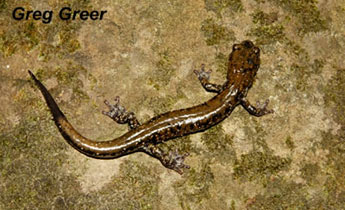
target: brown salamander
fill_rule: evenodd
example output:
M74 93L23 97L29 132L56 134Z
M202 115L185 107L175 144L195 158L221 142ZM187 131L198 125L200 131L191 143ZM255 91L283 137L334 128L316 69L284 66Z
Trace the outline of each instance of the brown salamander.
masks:
M227 80L223 85L219 85L211 83L209 81L211 71L205 71L203 64L200 71L194 69L194 71L206 91L217 93L215 96L205 103L188 108L173 111L162 114L152 118L144 124L140 124L133 112L128 112L124 107L119 104L119 97L116 97L114 106L107 101L104 102L109 108L109 112L102 112L118 123L123 124L128 124L130 129L127 133L115 139L101 142L91 140L78 133L68 121L45 86L37 79L30 70L29 73L42 93L53 116L53 119L61 134L70 145L80 152L92 158L105 159L111 159L116 158L136 152L144 152L157 159L167 168L172 169L181 174L183 173L183 168L189 168L189 166L184 164L184 159L188 154L181 155L176 152L165 153L155 145L169 140L205 130L219 123L229 116L236 106L240 105L246 109L250 114L258 117L273 112L273 110L267 110L268 100L263 104L256 107L252 106L246 99L247 93L251 87L260 65L260 49L251 42L247 40L239 44L234 44L229 57Z

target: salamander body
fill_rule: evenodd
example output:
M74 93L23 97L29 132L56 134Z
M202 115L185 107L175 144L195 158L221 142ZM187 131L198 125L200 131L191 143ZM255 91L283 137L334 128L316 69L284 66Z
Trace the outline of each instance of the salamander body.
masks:
M219 123L229 116L236 106L241 105L251 114L256 116L260 116L274 112L267 109L268 99L264 104L257 107L252 106L246 99L247 93L252 85L260 65L260 49L254 45L251 41L246 40L239 44L234 44L229 57L228 69L226 82L222 85L214 84L209 82L210 75L211 71L205 71L203 64L200 71L194 70L201 84L207 91L216 93L215 96L205 103L188 108L168 112L154 117L145 123L140 124L133 113L127 111L124 107L119 104L119 97L116 97L115 104L111 104L107 101L104 102L109 108L109 112L102 112L118 123L123 124L128 124L130 130L123 135L115 139L106 141L93 141L83 136L76 131L59 108L52 96L45 87L34 75L30 70L29 73L36 84L42 93L53 116L53 119L61 134L70 145L80 152L92 158L105 159L113 159L136 152L144 152L157 159L167 168L172 169L181 174L183 173L183 168L190 168L183 163L185 158L188 154L181 155L176 152L165 153L160 149L156 145L169 140L191 134L203 131Z

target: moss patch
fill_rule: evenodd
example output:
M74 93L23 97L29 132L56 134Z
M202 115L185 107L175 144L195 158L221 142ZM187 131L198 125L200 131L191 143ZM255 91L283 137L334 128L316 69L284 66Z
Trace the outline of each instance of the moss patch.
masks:
M285 141L286 144L289 149L292 150L296 147L293 140L292 140L291 136L288 136Z
M345 96L344 92L345 88L345 69L338 69L335 71L337 71L334 77L328 82L328 86L325 89L325 100L326 106L331 108L332 112L334 115L336 121L341 125L342 125L342 128L345 128L345 114L344 110L345 104Z
M199 208L203 206L203 201L204 201L210 198L210 188L214 181L214 177L211 171L211 169L208 165L208 163L205 163L200 166L200 169L197 170L193 168L186 174L186 179L178 181L174 185L175 191L180 201L180 206L184 209L192 209Z
M320 167L316 164L314 164L308 163L304 165L301 170L302 174L302 178L304 178L308 183L313 184L312 182L314 181L318 174L320 174Z
M251 180L260 178L269 177L272 175L276 174L280 171L289 166L292 160L288 158L282 158L278 156L273 155L269 155L261 152L253 151L247 154L241 155L240 159L236 161L234 168L234 177L237 178L247 179Z
M133 161L124 161L120 167L121 175L115 178L110 186L106 186L105 192L100 193L107 199L106 205L110 208L114 205L114 201L117 201L117 208L122 209L154 209L158 207L160 203L160 197L158 194L158 182L159 178L157 174L154 173L154 171L149 169L146 165L141 162ZM114 188L117 191L114 194Z
M278 178L268 183L267 190L266 188L266 193L255 196L252 200L254 200L246 207L253 210L260 209L277 209L277 207L284 209L308 209L309 207L307 200L307 194L301 184L297 184L293 182L287 182L282 179Z
M225 79L228 69L228 55L224 54L221 52L219 52L216 56L216 63L217 67L216 71L221 72L224 76Z
M211 11L212 11L220 17L222 16L222 13L227 12L238 12L243 10L243 6L241 0L204 0L206 10Z
M177 91L177 96L170 96L172 95L161 97L155 97L149 96L151 97L145 97L142 103L147 107L151 107L154 112L154 116L170 111L171 111L173 106L177 101L182 99L186 97L182 91Z
M252 14L251 14L253 21L256 25L257 26L249 31L248 35L257 37L256 38L256 44L266 45L267 44L271 44L285 39L284 25L277 22L278 18L277 13L271 12L273 13L265 13L262 11L257 10Z
M324 149L328 150L329 152L327 156L328 159L327 164L327 178L324 191L326 199L321 199L317 202L319 206L328 207L330 206L335 209L341 209L345 204L345 198L344 200L345 192L344 188L345 184L345 166L345 111L344 113L345 101L344 91L345 85L345 69L337 69L337 71L333 78L329 81L327 86L325 89L325 101L328 108L329 112L337 123L342 126L338 133L334 135L330 133L323 133L323 139L319 146Z
M161 87L165 87L170 81L176 71L175 56L171 54L174 52L169 50L165 50L162 52L158 53L159 57L159 59L156 63L156 68L150 75L148 82L149 85L153 85L153 86L156 90L160 90Z
M236 154L235 150L231 147L233 142L233 137L230 136L224 133L224 130L223 130L221 125L217 125L209 129L202 134L201 140L203 144L207 147L208 152L207 157L210 158L215 158L215 162L219 162L222 164L229 164L233 162L236 158Z
M67 145L62 141L52 141L53 133L56 133L55 125L50 121L50 117L46 115L42 116L27 114L24 118L18 125L8 132L4 133L0 136L0 153L1 183L2 192L7 192L0 194L0 198L1 202L6 203L6 208L11 209L30 209L34 208L47 209L51 208L52 203L55 197L60 196L68 199L74 196L75 190L79 189L79 185L75 181L76 178L59 170L66 159L66 155L60 151L65 149Z
M326 21L321 17L320 12L317 6L318 1L314 0L303 1L295 0L269 0L267 1L271 2L284 9L292 16L297 18L298 22L296 26L299 34L304 35L305 33L322 31L326 29L327 27Z
M209 45L211 46L223 44L230 41L235 39L234 36L234 32L231 30L221 25L216 23L213 19L209 18L209 19L204 20L202 24L201 30L203 33L206 40L207 45Z
M34 72L38 79L43 82L49 78L54 77L58 80L58 84L56 87L49 90L52 95L59 93L65 88L72 89L73 93L71 97L72 104L78 105L82 100L88 100L89 98L83 89L83 83L79 75L87 76L93 78L91 75L87 75L86 69L82 66L73 64L69 62L66 66L62 67L58 67L54 69L47 70L42 68L35 71Z

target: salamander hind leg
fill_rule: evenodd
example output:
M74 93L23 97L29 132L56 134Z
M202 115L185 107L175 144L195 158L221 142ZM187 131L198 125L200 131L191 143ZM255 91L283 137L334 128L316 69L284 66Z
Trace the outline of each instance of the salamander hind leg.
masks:
M209 82L211 72L213 70L205 71L205 66L206 65L202 64L201 69L200 71L196 70L194 70L194 72L198 77L199 80L203 87L206 91L211 92L220 93L223 89L223 85L214 84Z
M114 98L115 104L113 105L111 104L106 100L103 102L108 106L109 110L108 112L104 111L102 113L107 116L114 120L116 122L120 124L128 124L131 130L137 127L141 125L140 124L138 120L136 118L134 113L132 112L128 112L124 107L120 105L120 100L119 96L116 96L115 100Z
M255 107L252 105L250 103L247 99L243 98L241 101L241 105L252 115L259 117L264 115L269 114L274 112L273 110L267 109L267 106L269 102L268 98L263 104L260 104L258 101L257 103L257 107Z
M189 169L190 167L184 163L185 158L189 155L189 153L183 154L179 154L177 150L169 152L168 154L163 152L161 149L154 145L148 145L144 147L143 148L143 152L144 152L153 157L159 160L162 164L164 166L175 171L181 175L183 174L183 170L184 168Z

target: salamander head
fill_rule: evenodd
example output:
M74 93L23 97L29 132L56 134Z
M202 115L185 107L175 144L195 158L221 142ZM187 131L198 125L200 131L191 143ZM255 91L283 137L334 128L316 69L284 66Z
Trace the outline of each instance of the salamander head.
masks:
M250 40L246 40L238 44L234 44L231 52L229 58L228 71L227 78L230 84L235 84L239 85L238 88L244 88L249 89L253 82L257 71L258 71L260 64L260 49L254 45Z

